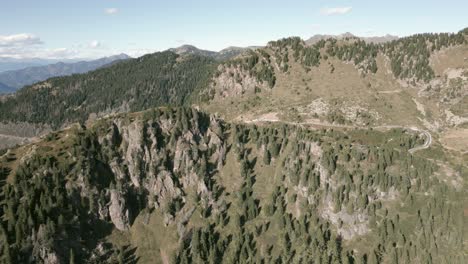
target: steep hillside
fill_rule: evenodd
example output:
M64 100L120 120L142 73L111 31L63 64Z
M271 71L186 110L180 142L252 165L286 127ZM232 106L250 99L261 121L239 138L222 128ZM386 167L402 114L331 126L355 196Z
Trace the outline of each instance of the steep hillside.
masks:
M43 81L52 77L64 76L68 75L84 73L106 66L118 61L119 61L131 58L125 54L118 55L112 56L90 61L83 61L72 63L65 63L61 62L44 66L32 67L12 71L0 72L0 82L5 84L13 88L16 90L22 88L23 86L30 85L37 82Z
M450 153L438 147L411 153L427 139L408 129L319 129L313 126L262 123L252 124L230 123L189 108L160 108L139 113L115 115L98 121L87 127L78 125L50 134L37 143L11 150L0 158L0 258L7 263L43 262L50 263L353 263L462 263L464 257L463 230L467 168Z
M195 47L186 47L180 55L168 51L148 55L85 74L61 78L55 78L27 87L14 96L4 97L0 101L0 122L5 124L26 123L39 131L38 127L60 128L77 121L84 122L110 113L138 111L162 105L196 105L207 112L219 113L224 119L249 122L257 120L280 121L305 124L323 124L341 126L413 126L436 133L449 132L454 129L465 129L468 122L468 90L467 31L463 30L455 34L420 34L380 44L370 43L354 37L321 40L310 46L299 38L289 38L271 42L264 48L249 49L228 60L218 61L209 54L204 56L191 54ZM234 48L225 51L227 55L240 50ZM0 129L0 134L17 135L5 133Z
M187 102L194 91L199 90L206 86L210 77L214 63L212 59L198 56L180 56L171 52L163 52L143 56L137 59L130 59L114 65L85 74L50 79L24 88L19 91L13 96L6 97L0 103L0 121L5 122L27 122L35 124L48 125L57 128L78 121L83 122L98 115L103 115L114 112L121 112L136 111L163 105L182 105Z
M456 34L422 34L396 40L382 44L367 43L356 38L334 39L322 40L310 46L298 38L290 38L272 42L265 48L252 51L241 58L221 64L209 88L203 95L207 103L202 105L207 111L219 113L231 120L244 120L267 119L271 121L283 120L304 123L325 123L341 125L414 125L434 131L460 125L468 121L468 107L465 103L468 93L467 35L462 31Z

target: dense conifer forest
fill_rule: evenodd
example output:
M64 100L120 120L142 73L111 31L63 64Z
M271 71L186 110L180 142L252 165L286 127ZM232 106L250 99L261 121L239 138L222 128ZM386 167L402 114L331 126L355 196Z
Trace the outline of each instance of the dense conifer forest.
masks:
M112 232L139 232L131 226L143 226L149 230L174 230L176 237L165 237L165 243L175 245L168 254L172 263L445 263L462 263L463 217L461 190L438 177L439 166L430 159L410 154L408 150L425 142L418 135L401 129L385 131L361 130L309 130L298 126L283 124L246 125L229 123L189 108L162 108L129 115L122 115L101 120L91 127L76 126L64 131L53 133L36 145L23 147L9 152L1 158L0 233L2 262L7 263L45 262L56 259L63 263L136 263L145 250L137 245L112 239ZM158 224L150 227L147 219L154 214L160 215Z
M19 145L0 150L0 263L324 263L337 264L466 263L466 181L468 174L466 145L468 82L465 53L468 41L468 28L456 33L419 34L383 43L374 43L355 37L322 39L310 45L296 36L269 42L265 47L234 50L236 57L223 60L191 53L159 52L123 61L88 73L50 79L26 87L13 94L0 97L0 140L14 138ZM33 130L19 135L16 130Z

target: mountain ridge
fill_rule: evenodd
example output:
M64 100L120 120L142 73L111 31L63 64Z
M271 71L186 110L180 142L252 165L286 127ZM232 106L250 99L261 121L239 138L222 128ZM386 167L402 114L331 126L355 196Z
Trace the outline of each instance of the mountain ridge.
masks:
M96 69L108 65L117 61L125 60L130 58L127 54L120 54L89 61L81 61L70 63L60 62L43 66L30 67L18 70L0 72L0 82L16 90L22 88L23 86L32 84L53 77L57 77L88 72Z
M15 70L19 70L25 68L31 67L42 66L50 64L53 64L61 61L69 63L71 63L79 61L79 59L58 59L36 58L24 58L4 57L0 57L0 72Z
M219 62L210 57L193 54L193 46L184 46L189 53L181 55L168 51L151 54L132 60L128 63L120 64L109 67L108 71L95 71L88 74L52 79L48 82L39 83L21 90L16 96L5 98L0 105L0 114L3 122L17 118L30 122L36 119L41 122L53 122L54 116L59 115L61 120L75 121L63 114L67 112L76 116L77 113L84 114L80 119L86 118L91 114L89 102L99 99L87 98L87 94L82 94L81 89L88 89L89 83L96 83L96 87L89 92L99 92L104 97L104 86L120 87L124 79L119 78L133 79L143 85L122 88L125 93L132 92L133 96L117 100L113 99L121 93L113 93L108 96L113 109L105 109L111 106L102 106L94 113L112 111L120 108L134 111L143 110L143 108L126 108L127 103L148 107L159 106L151 103L146 98L156 96L151 84L144 81L150 79L170 89L179 77L167 80L162 76L154 79L151 72L162 65L151 65L155 63L165 63L171 61L169 69L181 63L201 63L203 69L209 70L203 74L207 87L198 87L196 91L187 90L188 94L183 94L179 96L197 98L207 102L223 93L222 97L233 99L245 97L250 99L250 93L265 91L265 95L282 90L287 93L279 95L275 100L292 96L287 87L275 88L278 81L295 82L297 86L309 86L316 81L308 74L320 71L320 76L335 79L334 68L341 65L346 72L352 74L356 87L364 93L369 93L376 74L382 78L388 79L389 84L396 90L402 90L401 85L419 85L426 86L437 77L430 63L431 52L435 54L438 50L455 45L461 45L457 50L463 49L463 43L467 42L462 32L453 35L439 34L416 35L409 38L403 38L384 45L378 45L361 41L339 43L334 40L323 40L309 47L301 38L289 38L271 42L267 47L249 50L242 56ZM47 101L62 97L66 104L61 100L53 109L64 109L58 113L50 111L38 115L39 109L47 109ZM416 52L410 53L401 44L409 45L412 43L421 43ZM121 73L114 79L110 79L102 73L113 75L112 71ZM317 93L309 88L303 91L304 96ZM376 113L368 113L371 120L379 117ZM414 108L414 103L405 101L406 107ZM102 84L97 85L95 74L100 77ZM464 62L460 61L451 67L461 67ZM29 104L18 109L25 99ZM31 113L27 113L30 107L37 109ZM299 74L296 78L289 77L290 74ZM342 83L333 82L337 87L341 87ZM225 104L225 100L220 98L219 104ZM50 98L46 93L55 93ZM389 59L388 63L383 61L385 57ZM462 98L464 93L462 88L460 95ZM141 73L141 76L136 76L135 73ZM426 49L434 49L427 53ZM379 110L384 114L388 111ZM212 68L218 68L212 73ZM232 105L223 108L230 109ZM148 68L142 69L143 64ZM231 113L238 113L238 109ZM143 94L147 96L134 96ZM456 76L462 74L462 70ZM73 110L69 106L74 105ZM297 83L302 79L302 83ZM178 57L175 61L171 60Z
M464 263L468 231L465 227L468 199L468 65L465 58L468 50L468 28L456 33L419 34L379 44L352 37L348 39L327 38L310 45L298 37L283 38L224 60L215 59L216 54L185 45L178 53L167 50L124 61L83 74L52 78L22 88L17 93L0 96L0 150L0 184L0 263L189 263L322 263L331 264Z
M336 35L326 35L318 34L311 37L304 41L309 45L311 45L316 43L321 40L330 39L328 38L336 39L341 40L339 39L352 38L357 38L365 41L371 43L380 44L388 42L399 39L400 37L398 36L387 34L383 36L375 36L363 37L357 36L349 32L348 32Z
M0 231L0 256L19 263L31 258L38 262L66 263L71 259L93 263L115 262L123 258L130 262L147 263L162 263L170 257L172 263L210 262L215 263L242 263L255 258L284 264L284 255L294 263L333 259L342 264L341 258L352 263L362 258L373 264L395 259L410 263L426 258L436 262L460 260L463 233L458 229L463 218L463 181L460 174L448 175L447 164L419 152L412 154L411 150L425 143L418 133L398 128L381 131L369 129L310 129L299 125L259 123L255 124L231 123L191 108L163 107L140 112L113 115L85 125L77 125L50 134L35 143L11 150L0 158L0 186L4 191L0 213L6 216ZM421 229L432 235L430 241L421 233ZM50 243L46 241L75 241L70 243ZM426 251L437 244L438 250L433 252ZM459 173L467 173L466 168L461 168ZM445 152L443 157L454 158ZM213 246L201 246L210 242ZM259 250L268 246L269 250Z
M186 44L175 48L171 48L167 50L180 55L184 55L191 54L210 57L215 59L219 61L229 60L250 50L253 50L259 47L254 46L244 47L231 46L218 51L212 51L208 50L200 49L192 45Z

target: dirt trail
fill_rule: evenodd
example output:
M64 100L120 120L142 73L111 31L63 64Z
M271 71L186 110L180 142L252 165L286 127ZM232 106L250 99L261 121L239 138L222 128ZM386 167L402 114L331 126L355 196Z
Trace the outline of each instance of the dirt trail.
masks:
M161 261L162 259L163 264L170 264L169 258L166 253L163 249L160 249Z
M386 94L399 93L403 91L400 89L398 89L396 90L380 91L379 91L376 93L382 94Z
M265 123L272 122L283 123L291 125L308 126L333 127L340 128L359 129L363 129L363 128L379 130L386 129L406 129L410 130L424 134L426 139L423 145L419 146L413 148L408 150L412 154L417 151L429 148L432 143L432 135L428 131L414 127L409 127L393 125L388 125L371 127L367 127L347 125L341 125L315 121L297 122L282 121L277 118L276 115L271 118L264 118L269 115L265 115L262 117L257 119L247 120L242 121L245 123Z

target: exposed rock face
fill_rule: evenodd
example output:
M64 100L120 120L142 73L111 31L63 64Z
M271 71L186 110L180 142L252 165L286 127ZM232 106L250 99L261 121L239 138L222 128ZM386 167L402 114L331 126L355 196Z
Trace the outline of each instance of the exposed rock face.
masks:
M51 252L43 251L41 255L44 262L44 264L58 264L63 262L60 262L58 256L53 252Z
M1 135L0 133L0 150L5 149L6 149L17 146L18 145L23 145L31 142L32 140L31 138L15 137L17 136Z
M226 124L211 116L186 109L168 109L121 115L101 120L91 128L81 128L56 140L59 147L54 155L38 159L38 154L51 149L51 141L45 141L35 147L26 148L17 159L18 163L34 163L36 165L17 170L32 170L26 174L18 174L20 185L39 186L37 194L45 208L61 212L59 216L50 215L24 233L29 234L24 243L29 251L24 254L29 262L50 263L66 263L71 253L93 263L99 263L121 254L122 250L103 244L112 233L112 229L125 232L122 236L133 236L140 231L168 236L153 244L159 247L166 242L173 246L177 239L187 253L191 246L183 243L199 240L193 237L202 234L210 240L211 234L241 226L241 221L250 221L246 227L253 228L255 236L244 236L247 241L256 241L259 235L273 237L278 235L277 225L268 226L276 221L285 229L285 243L268 246L283 250L285 244L309 254L309 248L302 249L304 240L322 246L317 251L332 244L316 239L330 237L334 242L335 234L346 241L367 234L389 213L375 210L385 201L398 200L407 190L389 185L398 175L415 175L416 173L402 173L400 161L392 162L401 142L417 140L416 136L406 137L404 131L398 135L403 138L386 149L380 143L365 145L361 137L333 130L309 131L300 126L287 124L264 125ZM29 203L29 194L36 190L32 188L13 196L18 203ZM448 170L443 176L460 177L455 170ZM155 225L172 225L169 229L161 231L160 226L150 226ZM63 163L59 171L55 162L59 157ZM428 175L432 170L428 162L417 166L428 167ZM42 198L45 191L56 196ZM229 148L229 166L224 165ZM5 188L7 194L15 192L14 188ZM65 234L63 229L73 227L73 231ZM166 233L177 230L177 237ZM222 247L216 252L224 252L227 247ZM399 185L418 184L411 181ZM13 150L6 155L18 155ZM369 131L380 137L385 135ZM404 156L406 150L397 152ZM201 222L206 228L198 228ZM105 232L93 232L96 228ZM325 252L324 259L331 257ZM54 203L63 205L54 208ZM238 243L235 236L232 241Z
M218 68L219 76L213 79L215 84L210 88L215 91L215 97L225 98L230 97L239 96L243 94L248 92L253 93L257 89L268 90L268 84L264 82L261 82L247 71L243 69L240 65L226 66L228 65L219 65Z
M320 201L316 201L314 194L315 190L324 186L330 180L327 172L320 164L320 162L323 152L319 145L315 142L305 141L307 142L298 142L298 147L289 158L286 158L283 172L287 177L287 185L291 186L295 194L304 199L307 204L316 204ZM295 216L300 218L301 212L296 204L295 209ZM308 180L303 177L299 177L299 175L309 175ZM309 188L310 182L314 182L314 188ZM300 167L300 164L305 164L300 171L296 170Z
M127 147L124 153L124 159L126 166L127 164L129 174L131 181L136 188L140 187L141 175L142 171L146 168L142 167L147 161L151 157L145 155L148 149L142 149L143 137L143 124L139 122L133 122L128 125L124 126L121 124L117 124L117 126L121 132L122 136L124 139Z
M445 110L446 122L450 125L454 126L458 126L465 123L468 123L468 118L466 117L461 117L454 114L449 110Z
M177 224L177 228L178 234L180 239L183 239L186 232L186 228L185 227L196 208L195 207L191 207L181 211L178 213L179 219L178 223Z
M309 120L314 120L314 117L325 117L331 113L336 112L340 114L345 120L353 124L360 125L367 125L368 122L372 121L376 121L381 118L378 112L367 107L359 105L359 103L353 103L347 102L343 103L338 106L333 106L328 102L321 98L316 99L306 106L298 108L300 114L305 117L309 118Z
M44 263L49 264L58 264L63 262L59 258L57 254L52 247L52 241L48 237L48 231L46 225L41 225L38 230L37 234L33 235L32 239L34 242L33 258L35 258L35 261Z
M123 196L119 191L115 190L111 190L110 193L110 200L111 200L109 208L109 213L111 220L114 224L116 228L122 231L125 231L129 229L129 211L126 207L126 202Z
M360 236L365 234L369 232L370 230L368 226L368 215L360 212L354 212L350 213L345 211L343 209L337 212L334 212L334 207L330 199L326 199L326 202L322 211L321 216L325 219L329 220L337 229L337 231L345 240L349 240L356 236Z
M46 125L26 123L27 122L19 122L15 123L11 122L6 123L0 122L0 134L20 137L27 138L35 137L36 136L43 135L51 131L51 130L50 126Z
M162 210L166 215L166 222L170 223L174 217L172 205L175 200L185 200L184 195L191 189L197 193L207 206L212 206L215 210L216 204L212 196L210 188L205 181L205 175L208 171L208 164L213 164L215 169L222 167L226 153L226 146L222 138L222 127L220 121L212 116L205 120L208 126L204 127L196 114L192 113L195 117L188 120L182 127L171 117L146 120L140 119L133 120L113 119L111 127L105 135L99 137L98 141L102 144L103 148L113 153L109 166L115 180L120 187L111 191L108 209L99 207L99 218L104 219L108 210L111 220L118 229L124 231L129 229L133 209L129 208L128 195L140 193L145 195L144 200L148 201L147 207Z
M349 212L344 208L336 208L335 203L337 198L332 196L342 191L338 188L343 185L343 180L338 177L335 172L329 170L327 163L330 163L329 158L326 158L327 154L317 142L309 141L303 141L298 143L291 157L286 159L284 163L283 173L286 175L286 186L291 187L291 191L298 197L294 204L289 204L289 208L295 217L299 218L302 212L300 208L301 201L308 205L316 208L318 214L324 219L328 220L335 227L337 231L345 240L349 240L356 236L364 235L370 231L369 224L369 217L367 213L363 211L353 211ZM381 200L386 199L386 196L379 196L378 191L374 199ZM319 192L327 193L318 200L316 195ZM350 196L358 196L351 193ZM392 189L388 192L392 193Z
M25 122L17 122L19 123L8 122L6 123L0 122L0 150L13 147L17 145L22 145L27 144L36 140L34 137L40 136L45 134L51 131L51 128L49 126L37 124L32 124Z

